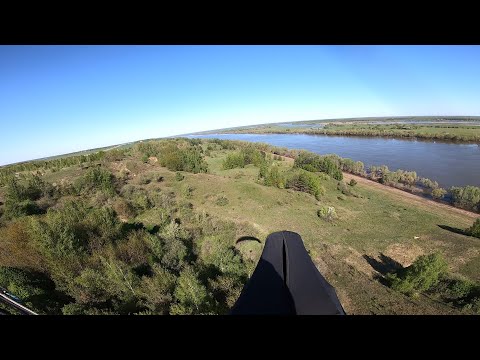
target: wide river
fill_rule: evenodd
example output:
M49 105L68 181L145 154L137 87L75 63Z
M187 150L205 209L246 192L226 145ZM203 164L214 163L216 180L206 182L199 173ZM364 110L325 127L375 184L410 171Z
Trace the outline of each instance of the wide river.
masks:
M426 177L436 181L443 187L472 185L480 186L480 145L474 144L465 144L420 140L401 140L377 137L326 136L322 135L278 134L214 134L210 135L191 135L187 137L212 138L261 142L292 149L304 149L320 154L336 154L342 157L350 158L356 161L362 161L366 167L372 165L386 165L392 170L400 169L412 171L416 171L419 176Z

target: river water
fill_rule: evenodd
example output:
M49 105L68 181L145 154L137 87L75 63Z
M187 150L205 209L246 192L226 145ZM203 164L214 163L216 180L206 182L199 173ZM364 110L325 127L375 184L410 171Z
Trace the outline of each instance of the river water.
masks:
M285 134L211 134L209 135L191 135L187 137L208 138L215 138L231 140L239 140L255 142L262 142L277 146L286 147L292 149L304 149L320 154L334 153L342 157L350 158L356 161L362 161L366 167L373 165L387 165L390 170L402 169L403 170L416 171L419 176L426 177L436 181L443 187L472 185L480 187L480 145L474 144L461 144L457 143L408 139L400 140L390 138L374 137L333 136L319 135Z

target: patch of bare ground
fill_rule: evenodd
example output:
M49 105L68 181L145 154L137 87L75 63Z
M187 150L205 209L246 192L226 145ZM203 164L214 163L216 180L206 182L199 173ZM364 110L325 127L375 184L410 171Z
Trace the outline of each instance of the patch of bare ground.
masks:
M396 244L389 245L383 253L386 256L392 259L404 267L410 266L414 262L417 257L425 254L424 249L419 246L415 244L395 243Z

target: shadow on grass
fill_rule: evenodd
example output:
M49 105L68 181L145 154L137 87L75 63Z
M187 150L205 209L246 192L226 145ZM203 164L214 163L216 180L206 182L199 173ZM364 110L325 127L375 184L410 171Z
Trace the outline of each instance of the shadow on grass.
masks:
M393 259L383 254L379 254L379 260L367 255L363 255L364 258L374 270L381 274L373 277L384 285L388 287L388 283L384 277L389 273L396 272L399 270L403 269L403 267L400 263Z
M445 225L437 225L441 228L445 230L459 234L468 236L469 234L464 230L457 228L452 227Z
M156 225L145 225L141 222L136 222L132 223L123 223L122 226L123 231L127 233L134 230L145 230L151 234L155 234L160 230L160 226Z
M261 242L258 238L251 236L243 236L241 237L236 240L236 244L240 243L238 242L247 241L257 241L258 243L262 243Z

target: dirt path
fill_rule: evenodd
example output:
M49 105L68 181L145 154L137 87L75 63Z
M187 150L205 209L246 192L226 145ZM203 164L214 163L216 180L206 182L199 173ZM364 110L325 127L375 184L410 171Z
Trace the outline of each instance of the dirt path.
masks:
M399 198L412 204L426 208L435 209L441 208L442 209L458 215L466 216L472 219L480 218L480 214L457 208L415 195L392 187L386 186L371 180L344 172L344 179L348 181L353 178L360 184L372 188L374 188L381 192L386 193L393 197Z

